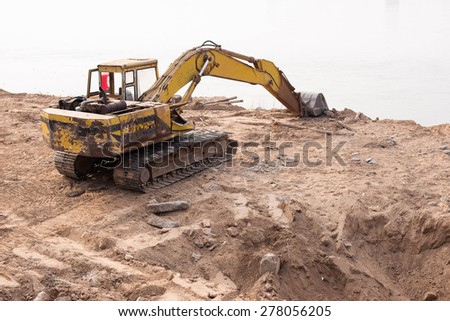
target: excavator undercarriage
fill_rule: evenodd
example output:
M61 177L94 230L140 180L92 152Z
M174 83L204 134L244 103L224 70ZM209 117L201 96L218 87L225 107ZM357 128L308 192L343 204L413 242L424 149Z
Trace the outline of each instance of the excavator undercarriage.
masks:
M56 168L60 174L77 179L87 178L107 170L113 170L113 175L116 185L128 189L146 192L173 184L178 181L210 167L219 165L230 160L236 151L237 141L229 139L227 133L206 130L182 134L172 139L151 145L145 148L138 148L116 158L93 158L65 152L56 152L54 159Z
M172 184L208 167L218 165L230 160L236 151L237 142L228 137L228 133L212 131L194 131L194 123L182 118L181 114L202 76L211 76L260 85L266 89L296 116L317 116L327 109L326 102L322 94L298 93L285 77L284 73L268 60L256 59L226 50L211 42L205 42L202 46L194 48L184 53L172 63L166 72L159 78L156 59L129 59L100 64L97 69L89 70L87 97L79 96L60 101L58 105L45 109L40 113L44 140L55 150L55 166L60 173L71 178L82 179L106 170L112 170L115 183L121 187L145 192ZM174 95L187 84L189 85L184 95L178 102L174 102ZM157 80L146 90L143 84L152 75ZM96 74L98 79L92 80Z
M228 134L223 132L209 131L202 131L183 134L171 140L154 145L149 149L140 149L125 156L123 165L119 166L114 169L114 180L117 185L129 189L146 191L170 185L182 179L190 176L209 167L219 165L231 159L236 150L237 142L228 138Z

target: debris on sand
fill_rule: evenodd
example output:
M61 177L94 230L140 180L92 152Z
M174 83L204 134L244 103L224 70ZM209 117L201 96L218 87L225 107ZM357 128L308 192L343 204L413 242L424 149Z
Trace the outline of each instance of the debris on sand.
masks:
M47 293L43 291L42 291L38 293L36 297L35 297L33 301L50 301L51 299L50 295Z
M159 229L168 228L175 228L180 226L177 222L170 220L162 218L157 217L157 218L150 219L148 222L148 224L154 227L161 228Z
M434 301L438 300L438 296L433 292L427 292L424 297L424 301Z
M180 210L184 210L188 209L190 205L189 202L185 201L175 201L158 203L157 201L153 199L154 200L150 200L147 206L147 210L151 213L158 214L176 211Z
M275 254L271 253L266 253L262 258L260 262L260 274L262 275L266 273L278 274L278 273L280 269L280 261L279 257Z
M75 198L73 197L78 197L84 194L87 191L84 189L79 189L77 190L71 191L66 193L66 196L68 197Z

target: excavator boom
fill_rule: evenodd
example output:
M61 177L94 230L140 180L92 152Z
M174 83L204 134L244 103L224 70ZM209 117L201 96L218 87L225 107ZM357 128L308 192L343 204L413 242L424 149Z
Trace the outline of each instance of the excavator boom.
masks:
M300 116L305 116L305 109L301 102L300 95L290 83L281 70L275 66L273 62L267 60L254 58L223 49L218 45L211 42L205 42L202 46L194 48L184 53L171 64L168 69L150 89L143 93L139 99L141 101L169 102L172 97L186 84L191 83L182 99L182 102L187 102L191 96L197 84L199 83L202 76L210 76L261 85L294 114Z

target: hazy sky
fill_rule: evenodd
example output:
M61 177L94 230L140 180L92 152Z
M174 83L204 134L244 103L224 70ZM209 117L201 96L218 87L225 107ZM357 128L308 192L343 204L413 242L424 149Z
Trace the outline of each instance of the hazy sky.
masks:
M14 0L3 4L0 22L0 88L15 92L40 92L58 95L76 95L84 93L87 69L94 67L100 62L125 57L154 57L159 59L161 72L182 52L210 39L222 44L224 48L273 61L283 70L297 90L322 91L333 108L349 107L374 116L397 118L412 118L425 124L450 121L450 91L448 87L450 80L450 0L346 0L338 1L330 0L188 1L176 0L154 1L88 1L58 2L46 0L34 1ZM279 107L278 103L261 88L217 80L207 80L197 88L196 95L237 95L245 100L248 107Z

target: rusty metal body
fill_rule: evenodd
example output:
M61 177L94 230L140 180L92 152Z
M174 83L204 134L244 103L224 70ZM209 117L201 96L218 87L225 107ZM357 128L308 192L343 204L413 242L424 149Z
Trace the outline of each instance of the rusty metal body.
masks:
M179 132L172 132L171 125L171 113L169 105L155 102L148 102L140 105L140 108L121 114L99 114L50 108L44 109L41 113L41 122L44 138L53 150L97 158L109 157L127 152L130 148L146 146L150 144L175 137Z

